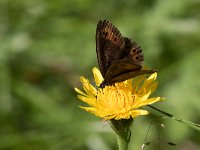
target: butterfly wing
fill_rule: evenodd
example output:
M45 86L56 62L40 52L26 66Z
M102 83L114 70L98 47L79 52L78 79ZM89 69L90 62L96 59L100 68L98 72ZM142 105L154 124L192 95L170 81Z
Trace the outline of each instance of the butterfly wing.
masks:
M114 26L108 21L105 20L103 21L100 20L97 25L96 32L96 50L99 67L101 72L104 78L107 71L111 64L120 59L123 54L125 53L123 48L125 44L125 41L118 29Z
M104 77L104 81L101 85L101 87L104 87L105 85L109 85L129 79L138 76L138 75L154 73L156 71L154 70L141 70L143 65L144 58L141 47L134 42L130 39L126 37L123 37L117 28L110 23L110 22L105 20L103 21L100 20L97 25L96 34L96 48L97 56L99 67L103 77Z

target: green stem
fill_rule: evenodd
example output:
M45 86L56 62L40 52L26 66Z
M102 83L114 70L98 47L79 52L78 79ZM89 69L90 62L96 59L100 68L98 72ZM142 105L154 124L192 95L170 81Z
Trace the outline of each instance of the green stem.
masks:
M117 138L117 139L119 150L126 150L128 149L128 145L130 140L131 134L130 127L133 120L131 119L116 120L112 119L114 120L111 120L111 125L116 134Z
M118 146L119 146L119 150L127 150L128 148L128 141L122 136L118 134L116 134L117 138Z

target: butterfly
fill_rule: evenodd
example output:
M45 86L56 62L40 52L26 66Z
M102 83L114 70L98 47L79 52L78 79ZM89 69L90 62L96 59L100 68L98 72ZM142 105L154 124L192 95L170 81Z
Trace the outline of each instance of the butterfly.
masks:
M96 32L96 50L99 68L104 80L100 85L101 88L104 88L105 86L112 85L115 83L124 81L128 79L133 78L140 75L147 74L151 74L157 71L155 70L143 70L142 68L143 66L144 56L141 48L137 43L126 37L123 37L118 29L108 21L106 20L100 20L97 25Z

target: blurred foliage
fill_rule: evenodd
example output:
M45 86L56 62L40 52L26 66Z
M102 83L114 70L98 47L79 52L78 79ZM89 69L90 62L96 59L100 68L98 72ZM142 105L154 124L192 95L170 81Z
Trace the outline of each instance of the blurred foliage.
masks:
M162 0L121 0L117 1L113 0L108 1L78 0L36 0L32 1L24 0L0 0L0 7L0 118L0 149L5 150L25 150L29 149L34 150L46 149L53 150L79 150L106 150L117 149L115 138L107 123L103 123L97 118L77 107L82 104L77 98L73 88L80 86L79 77L81 75L92 78L91 68L97 65L95 46L95 30L98 19L107 19L117 26L123 35L133 38L143 49L145 56L145 64L153 68L158 68L158 74L159 86L158 91L154 94L163 96L167 98L165 102L156 105L160 108L182 118L198 123L200 123L200 107L199 103L200 91L200 12L200 0L170 0L166 1ZM167 150L171 149L188 150L200 150L200 134L196 131L172 120L166 120L150 115L151 116L142 117L135 119L132 130L132 139L129 149L140 149L145 140L148 127L151 121L158 123L164 123L165 128L160 128L158 125L152 124L149 133L148 140L150 141L161 136L164 140L152 142L145 149L158 149ZM177 146L171 146L163 141L166 140L177 144Z

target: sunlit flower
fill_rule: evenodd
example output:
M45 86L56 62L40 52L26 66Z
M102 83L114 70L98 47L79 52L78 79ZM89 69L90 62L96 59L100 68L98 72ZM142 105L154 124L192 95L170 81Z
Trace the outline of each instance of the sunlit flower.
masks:
M145 75L139 76L133 79L130 79L123 82L117 83L112 86L105 86L103 89L98 86L103 82L103 78L100 72L97 68L93 68L94 77L97 87L90 84L89 80L85 79L84 77L80 77L80 81L81 81L83 85L84 92L75 87L75 91L79 94L78 98L89 105L89 107L79 106L83 109L89 112L94 114L99 117L103 118L104 120L115 119L115 120L124 119L134 118L140 115L146 115L150 112L141 108L143 106L149 105L161 100L163 99L160 97L148 98L156 90L158 83L155 81L158 73L153 73L147 78L145 78Z

